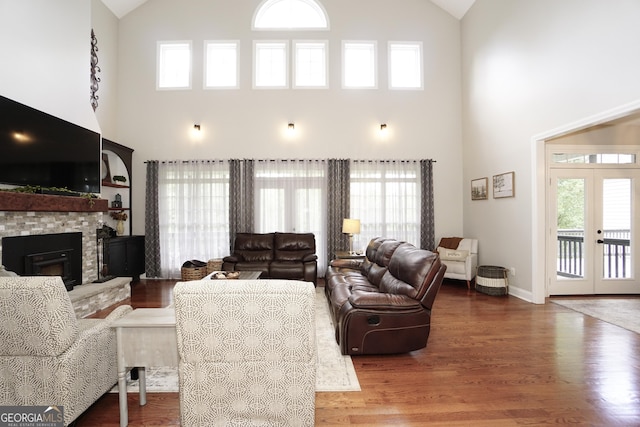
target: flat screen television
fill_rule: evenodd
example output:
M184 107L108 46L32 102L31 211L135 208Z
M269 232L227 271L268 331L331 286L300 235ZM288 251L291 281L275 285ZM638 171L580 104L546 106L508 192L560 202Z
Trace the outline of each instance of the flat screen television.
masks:
M100 134L4 97L0 96L0 183L19 186L37 186L49 188L65 188L71 191L83 193L99 193L101 178L101 145Z

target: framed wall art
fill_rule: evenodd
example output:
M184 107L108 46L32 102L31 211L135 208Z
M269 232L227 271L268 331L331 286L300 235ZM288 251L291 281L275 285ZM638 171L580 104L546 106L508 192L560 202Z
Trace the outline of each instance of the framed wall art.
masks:
M488 197L488 177L483 178L475 179L471 181L471 200L486 200Z
M515 172L508 172L493 176L493 198L501 198L514 197L515 193Z

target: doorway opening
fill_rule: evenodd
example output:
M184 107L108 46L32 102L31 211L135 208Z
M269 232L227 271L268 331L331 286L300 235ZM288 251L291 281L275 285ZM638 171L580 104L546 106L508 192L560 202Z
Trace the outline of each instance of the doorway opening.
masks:
M556 262L550 262L549 247L549 206L550 169L546 161L547 147L552 144L560 138L579 135L592 137L597 131L613 132L618 138L610 142L613 147L623 145L629 149L639 148L637 142L640 138L634 136L640 135L640 100L584 119L532 137L532 153L534 171L533 188L533 215L532 240L533 259L532 288L532 302L543 305L549 294L549 271L556 271ZM591 141L582 145L590 146L595 144ZM620 141L627 141L624 145Z

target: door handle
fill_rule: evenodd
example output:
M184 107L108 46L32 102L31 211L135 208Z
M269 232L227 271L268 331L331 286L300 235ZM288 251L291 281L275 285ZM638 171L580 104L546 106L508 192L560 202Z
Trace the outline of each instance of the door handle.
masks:
M597 242L595 243L602 244L604 243L604 240L599 239L595 241Z

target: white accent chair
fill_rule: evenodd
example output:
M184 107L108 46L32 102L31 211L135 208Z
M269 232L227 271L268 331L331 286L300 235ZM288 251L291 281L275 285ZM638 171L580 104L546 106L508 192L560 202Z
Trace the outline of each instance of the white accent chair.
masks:
M437 249L443 264L448 266L443 278L459 280L465 280L469 290L471 287L471 282L476 276L478 264L478 240L470 238L462 238L456 248L448 248L441 246L444 241L452 238L446 238L441 240Z
M315 289L312 283L293 280L209 280L177 283L174 289L177 340L179 359L180 416L182 427L205 427L221 425L264 426L313 426L315 418L316 345L315 340Z
M132 310L130 306L119 306L105 319L76 319L73 307L62 279L58 276L37 276L33 277L0 277L0 371L2 379L0 383L0 405L39 406L64 406L64 426L71 423L99 398L117 383L116 334L110 323Z

